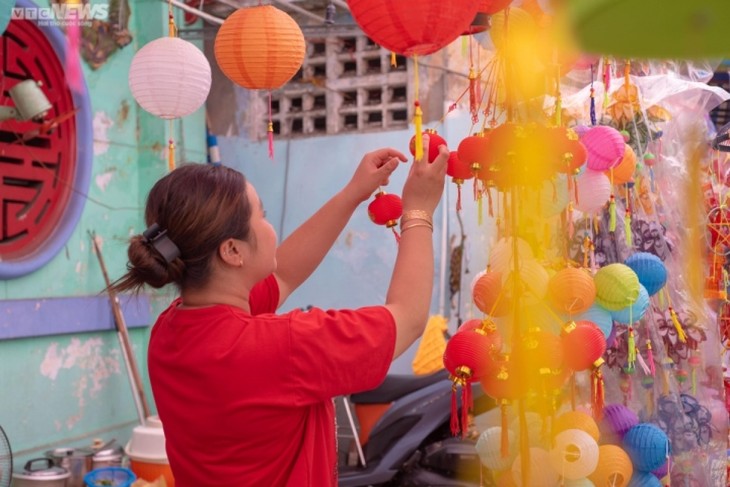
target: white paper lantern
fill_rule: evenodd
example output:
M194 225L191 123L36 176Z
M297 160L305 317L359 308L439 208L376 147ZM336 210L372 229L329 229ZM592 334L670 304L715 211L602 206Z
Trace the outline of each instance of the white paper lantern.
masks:
M502 428L498 426L489 428L480 435L476 445L476 449L482 463L487 469L500 471L509 469L518 453L518 448L515 433L508 429L508 443L509 447L508 456L502 457L501 453L501 444Z
M529 306L538 304L547 294L550 277L546 269L537 260L524 260L519 262L519 273L509 272L503 278L504 294L506 298L512 299L519 295L521 304Z
M509 237L500 239L492 248L489 254L489 259L488 263L491 270L501 272L504 276L510 271L514 269L514 262L513 258L514 244L513 238ZM533 260L534 256L530 245L524 240L517 238L517 248L518 264L527 260Z
M527 484L523 484L522 473L521 455L517 456L514 462L511 470L513 478L518 487L554 487L558 484L559 476L550 463L549 454L546 450L539 448L529 448L529 478Z
M587 433L578 429L569 429L561 432L556 435L554 441L554 445L550 452L550 461L554 469L566 479L576 480L584 478L593 473L597 466L599 455L599 448L597 442Z
M584 213L589 214L595 214L599 212L605 204L609 201L612 189L609 178L602 172L587 169L577 177L577 181L578 201L574 203L575 208Z
M204 54L192 43L176 37L163 37L150 42L137 52L132 60L129 72L129 85L133 96L143 109L163 119L173 119L188 115L200 108L207 98L211 84L211 70L210 65Z

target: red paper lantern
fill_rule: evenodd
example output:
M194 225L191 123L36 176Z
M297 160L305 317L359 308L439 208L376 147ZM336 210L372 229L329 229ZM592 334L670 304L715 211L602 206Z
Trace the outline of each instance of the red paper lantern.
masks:
M564 355L564 363L566 367L574 371L581 371L590 369L597 360L601 358L606 349L606 342L604 334L601 330L595 323L588 321L571 322L566 328L561 338L564 350L570 351Z
M550 374L554 371L562 369L564 355L562 343L560 337L552 333L540 330L533 330L524 335L514 346L512 358L517 368L519 367L530 386L536 386L544 375Z
M512 2L512 0L481 0L479 3L478 12L485 13L491 15L507 8Z
M373 222L379 225L384 225L389 228L394 227L397 223L402 214L402 203L401 199L398 195L386 193L382 191L375 195L375 199L368 205L368 215Z
M482 172L488 171L489 162L488 157L489 133L478 133L478 134L464 138L460 143L457 150L458 157L463 163L469 165L471 172L479 177Z
M443 145L447 145L446 141L433 129L428 129L423 132L424 135L429 135L428 163L432 163L439 154L439 146ZM415 134L411 139L409 145L409 150L411 154L415 156Z
M439 50L447 45L468 29L477 12L480 4L478 0L451 0L447 2L440 0L349 0L348 5L354 20L358 23L365 34L382 47L399 54L407 56L427 55Z
M520 399L525 395L525 384L518 369L509 357L503 357L495 362L496 367L490 370L479 379L482 387L485 393L496 400L501 401L508 401Z
M457 184L459 184L474 177L470 165L459 158L457 151L451 151L447 164L446 174L452 177L452 181Z
M472 297L477 308L484 313L491 316L498 317L504 316L509 312L510 306L510 301L502 290L502 273L497 271L487 271L475 281L472 291Z

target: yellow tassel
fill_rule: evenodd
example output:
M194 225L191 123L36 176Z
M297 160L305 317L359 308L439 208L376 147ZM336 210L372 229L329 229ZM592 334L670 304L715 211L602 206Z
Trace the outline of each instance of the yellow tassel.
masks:
M174 142L171 138L169 141L168 148L168 167L170 171L174 170L175 168L175 146Z
M415 159L418 163L423 157L423 148L422 125L422 111L420 107L420 104L417 100L415 103L414 126L415 125Z
M658 294L659 298L659 307L662 311L666 308L665 289L666 288L662 287Z
M631 212L627 209L625 214L624 223L624 227L626 243L627 247L632 248L633 246L633 240L631 226Z
M390 63L392 67L397 67L396 57L396 53L395 52L391 52L391 54Z
M633 327L629 327L628 343L627 358L627 372L633 372L634 370L636 359L636 355L635 336L634 332Z
M461 36L461 52L463 57L467 57L468 53L468 43L471 36Z
M670 305L669 310L671 319L677 332L678 338L681 342L686 343L686 336L684 331L679 321L676 313L674 309Z
M483 206L482 202L483 200L483 196L482 198L481 194L477 200L477 209L478 225L482 226L483 220Z

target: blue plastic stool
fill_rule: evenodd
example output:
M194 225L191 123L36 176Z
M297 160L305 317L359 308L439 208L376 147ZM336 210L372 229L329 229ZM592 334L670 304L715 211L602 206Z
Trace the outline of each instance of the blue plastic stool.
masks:
M104 486L119 487L128 487L136 480L136 476L130 469L119 467L104 467L91 471L84 476L84 482L87 487L100 487Z

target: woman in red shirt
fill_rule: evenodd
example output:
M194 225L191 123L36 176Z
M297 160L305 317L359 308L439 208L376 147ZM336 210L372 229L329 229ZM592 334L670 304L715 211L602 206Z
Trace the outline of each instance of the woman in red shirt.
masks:
M155 402L165 433L167 454L178 487L249 486L334 487L338 482L333 397L376 387L383 380L392 360L406 350L423 331L428 316L433 276L432 215L442 195L448 150L443 146L434 162L415 161L402 191L403 212L397 258L384 305L348 310L298 310L279 315L273 312L316 269L358 206L369 198L406 157L394 149L380 149L365 155L349 183L277 247L277 235L266 217L255 189L242 174L230 168L196 164L180 166L157 182L148 195L145 219L150 228L130 241L128 273L113 286L119 291L137 289L145 284L158 288L174 282L181 294L158 319L152 330L148 354L148 368Z

